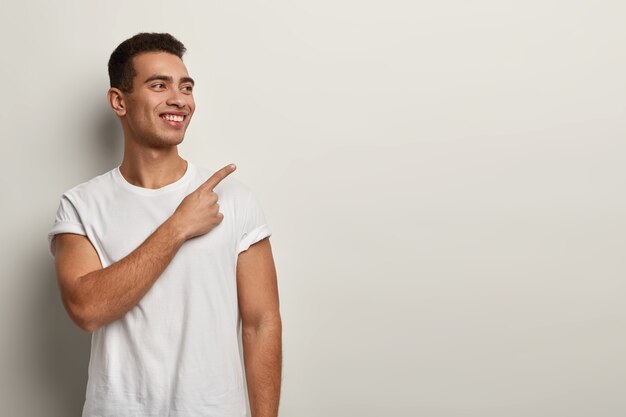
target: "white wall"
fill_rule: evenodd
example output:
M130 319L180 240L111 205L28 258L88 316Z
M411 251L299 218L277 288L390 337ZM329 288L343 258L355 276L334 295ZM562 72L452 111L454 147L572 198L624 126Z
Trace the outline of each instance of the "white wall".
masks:
M120 131L105 102L107 57L118 43L140 31L170 31L189 47L186 63L197 84L198 109L180 153L191 161L215 168L237 162L236 176L253 188L263 203L270 226L279 277L284 328L284 373L281 417L484 416L625 416L626 412L625 252L626 248L626 3L619 1L359 1L353 0L208 2L76 1L6 3L0 16L2 39L2 159L1 168L3 250L0 256L0 416L76 417L82 409L90 338L72 325L61 305L46 239L61 193L121 162Z

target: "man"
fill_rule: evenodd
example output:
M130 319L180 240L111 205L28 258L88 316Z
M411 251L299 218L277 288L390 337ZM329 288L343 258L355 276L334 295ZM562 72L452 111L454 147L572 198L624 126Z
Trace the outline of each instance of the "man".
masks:
M279 399L281 363L281 325L275 269L269 239L271 234L256 196L244 185L232 177L233 164L214 172L197 166L179 157L178 150L195 109L193 94L194 83L181 59L186 47L169 34L141 33L121 43L110 56L108 101L124 127L124 157L120 166L64 193L49 237L63 303L73 321L84 331L93 332L87 391L82 417L168 416L240 417L245 415L245 391L237 335L241 326L245 369L252 417L276 417Z

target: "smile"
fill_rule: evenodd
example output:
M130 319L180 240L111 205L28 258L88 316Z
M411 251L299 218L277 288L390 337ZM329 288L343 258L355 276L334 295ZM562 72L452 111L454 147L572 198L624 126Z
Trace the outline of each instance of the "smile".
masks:
M160 117L165 120L178 122L182 122L184 120L184 116L183 115L167 114L162 114Z

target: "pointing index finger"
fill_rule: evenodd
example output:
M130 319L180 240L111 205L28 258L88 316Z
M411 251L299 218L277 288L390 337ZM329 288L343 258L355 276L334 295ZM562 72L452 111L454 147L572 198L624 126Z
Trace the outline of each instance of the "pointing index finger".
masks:
M217 171L210 177L206 180L203 186L213 190L219 183L236 169L236 164L230 164Z

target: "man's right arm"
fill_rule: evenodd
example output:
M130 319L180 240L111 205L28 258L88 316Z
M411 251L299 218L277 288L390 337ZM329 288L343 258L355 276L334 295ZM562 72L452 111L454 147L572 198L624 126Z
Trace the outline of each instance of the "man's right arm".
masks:
M120 318L141 300L171 261L184 242L193 237L207 233L223 220L223 215L219 212L218 197L212 190L218 183L235 169L233 164L218 171L202 185L182 201L173 215L169 218L137 248L125 257L106 268L102 268L97 252L88 239L84 236L67 233L59 234L53 239L53 252L55 256L55 265L62 299L65 307L73 321L84 331L93 332L102 326Z

